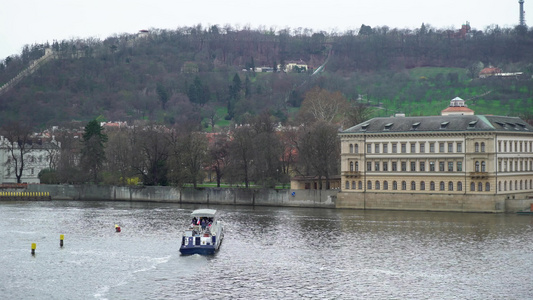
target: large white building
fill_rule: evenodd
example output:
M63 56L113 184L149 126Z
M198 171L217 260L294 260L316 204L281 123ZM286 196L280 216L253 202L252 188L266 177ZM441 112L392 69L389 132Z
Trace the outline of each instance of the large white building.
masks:
M53 139L48 142L37 141L25 146L24 161L24 166L21 178L21 183L40 183L38 175L41 170L52 167L54 160L58 157L60 149L60 143ZM17 183L14 160L10 150L11 145L5 137L0 136L0 184L13 183ZM14 152L19 162L20 162L20 152L18 147L15 143L16 148Z
M507 200L522 198L526 201L533 196L533 127L518 117L475 115L468 113L421 117L384 117L371 119L341 132L341 191L338 196L338 206L358 208L475 211L506 211ZM452 104L457 104L457 98L452 100Z

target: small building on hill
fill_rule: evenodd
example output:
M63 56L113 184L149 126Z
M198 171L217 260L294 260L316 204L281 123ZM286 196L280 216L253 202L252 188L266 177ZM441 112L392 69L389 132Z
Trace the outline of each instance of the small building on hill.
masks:
M502 71L500 68L492 67L493 66L482 69L479 73L479 78L485 78L497 75L498 74L502 73Z
M459 97L456 97L450 101L450 103L449 107L441 111L441 115L443 116L454 115L474 115L474 111L468 108L464 100Z

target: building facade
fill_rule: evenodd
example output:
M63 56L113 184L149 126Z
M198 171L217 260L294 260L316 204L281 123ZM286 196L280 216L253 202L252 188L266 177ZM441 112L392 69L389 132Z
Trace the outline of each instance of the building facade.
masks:
M506 200L514 197L533 198L533 127L517 117L470 115L452 115L443 116L375 118L348 129L340 133L341 145L341 190L339 197L340 207L396 209L471 211L506 211Z
M25 146L24 154L24 166L21 178L21 183L31 183L29 184L41 183L38 176L40 171L47 168L52 168L55 160L58 158L60 149L60 143L53 139L48 142L36 142ZM1 136L0 137L0 184L6 184L17 183L15 168L15 163L10 150L11 145L7 139ZM17 159L20 163L20 152L17 147L14 152Z

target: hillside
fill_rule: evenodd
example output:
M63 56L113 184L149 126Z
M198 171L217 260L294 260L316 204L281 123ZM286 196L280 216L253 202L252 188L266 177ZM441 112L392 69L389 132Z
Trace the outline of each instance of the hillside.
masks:
M16 118L41 127L94 119L97 115L104 119L125 121L146 120L170 124L181 123L195 124L241 122L246 115L253 115L266 110L281 121L291 121L307 90L315 86L332 91L339 91L351 102L359 101L375 107L377 115L389 115L398 111L411 115L436 115L456 96L462 97L477 114L495 114L528 116L533 114L533 63L533 32L520 28L489 28L484 31L469 30L467 34L425 27L413 30L361 27L360 31L335 34L305 30L286 31L234 30L230 27L221 28L215 25L209 28L191 27L174 30L153 30L136 35L113 36L101 41L91 39L63 41L49 45L26 46L20 56L8 57L0 64L0 86L9 81L44 54L46 46L54 50L54 57L0 97L0 124ZM497 66L505 72L523 72L521 77L478 79L477 74L482 67L490 65ZM282 68L290 61L303 61L309 70L263 73L244 71L259 67Z

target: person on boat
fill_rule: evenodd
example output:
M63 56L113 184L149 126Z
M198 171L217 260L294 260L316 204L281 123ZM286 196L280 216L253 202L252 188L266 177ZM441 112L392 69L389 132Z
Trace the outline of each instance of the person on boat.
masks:
M195 217L193 217L192 222L193 225L197 225L197 218Z
M207 223L205 218L201 218L201 226L202 230L205 230Z

